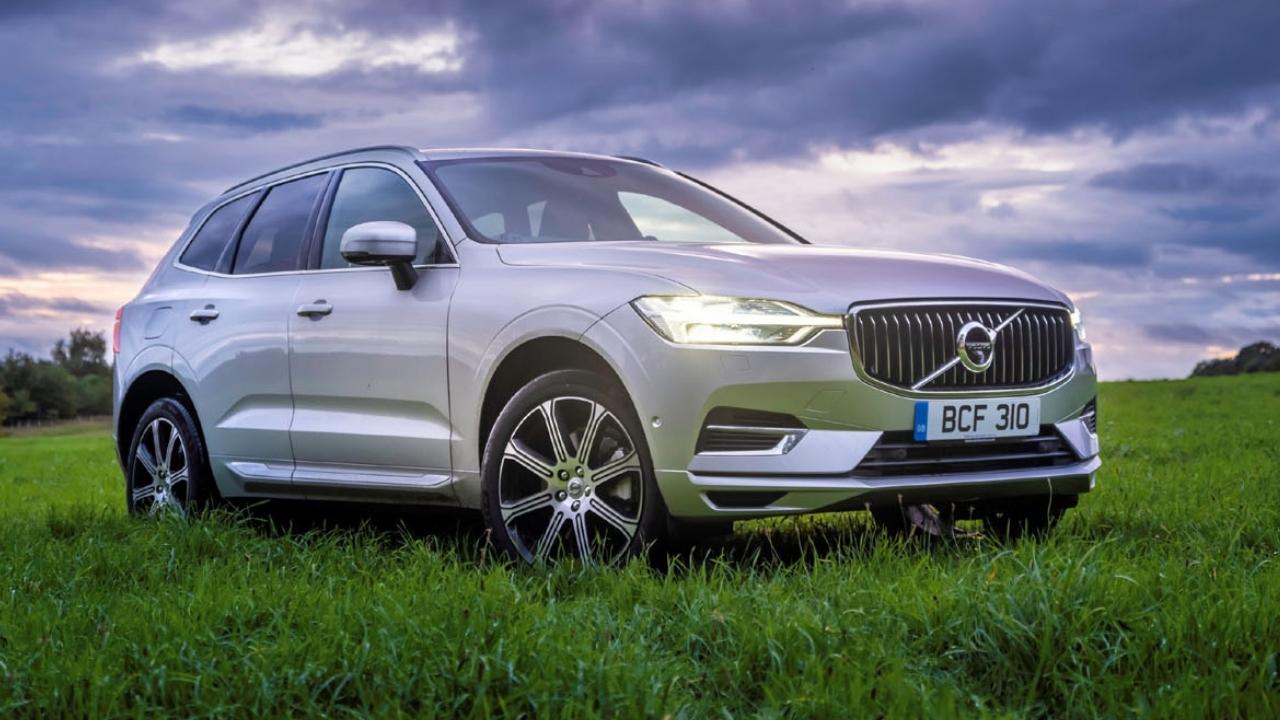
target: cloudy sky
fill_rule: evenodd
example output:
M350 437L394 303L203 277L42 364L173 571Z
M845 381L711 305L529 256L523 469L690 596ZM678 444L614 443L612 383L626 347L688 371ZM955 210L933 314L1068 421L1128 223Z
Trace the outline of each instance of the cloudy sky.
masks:
M394 2L73 2L6 0L0 4L0 40L7 70L0 76L0 345L44 355L55 338L77 324L105 329L199 206L233 182L282 164L341 148L383 142L423 146L514 145L641 155L701 176L773 215L816 242L972 255L1018 266L1068 291L1082 306L1104 378L1182 376L1199 360L1259 339L1280 340L1280 3L1270 0L1044 2L939 0L928 2Z

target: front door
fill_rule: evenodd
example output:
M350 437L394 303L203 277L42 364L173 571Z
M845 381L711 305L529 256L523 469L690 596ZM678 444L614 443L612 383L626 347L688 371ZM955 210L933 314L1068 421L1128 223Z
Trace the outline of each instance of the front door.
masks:
M302 276L289 321L290 361L294 409L290 434L296 464L295 491L318 497L441 500L451 499L446 337L448 306L459 273L451 252L418 191L400 174L383 167L355 167L342 171L312 262L313 270ZM414 226L421 250L417 263L420 279L411 291L398 291L388 269L349 266L338 251L342 234L355 224L388 219Z

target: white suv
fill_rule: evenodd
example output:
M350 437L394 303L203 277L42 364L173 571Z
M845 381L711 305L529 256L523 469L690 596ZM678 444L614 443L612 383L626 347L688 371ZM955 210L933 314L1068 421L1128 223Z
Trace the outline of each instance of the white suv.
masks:
M1078 314L1067 297L1018 271L970 259L813 246L756 210L688 176L636 159L518 150L426 150L380 147L338 153L288 167L233 187L201 210L136 298L118 312L115 336L115 434L132 512L187 511L219 498L272 497L458 506L480 510L498 546L524 561L558 558L619 559L666 540L724 532L736 519L865 508L892 529L953 527L957 520L976 519L1002 535L1044 530L1093 485L1099 462L1095 423L1096 373Z

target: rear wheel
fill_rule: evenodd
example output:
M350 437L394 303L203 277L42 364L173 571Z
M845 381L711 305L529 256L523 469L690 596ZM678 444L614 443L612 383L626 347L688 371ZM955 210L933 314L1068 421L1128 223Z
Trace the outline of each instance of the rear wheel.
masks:
M657 536L666 512L656 491L650 457L638 419L627 397L603 377L588 371L553 371L534 380L513 397L499 415L487 443L482 465L482 501L484 518L495 543L512 557L531 563L575 557L586 562L618 562L642 552Z
M175 514L185 515L207 506L212 492L212 481L205 468L203 443L194 419L184 404L173 398L162 398L152 403L142 415L134 431L126 467L126 501L129 512L135 515Z

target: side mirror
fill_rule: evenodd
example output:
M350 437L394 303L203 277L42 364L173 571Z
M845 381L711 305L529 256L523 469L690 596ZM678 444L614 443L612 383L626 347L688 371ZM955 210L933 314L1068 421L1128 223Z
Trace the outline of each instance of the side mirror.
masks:
M389 266L398 290L410 290L417 281L417 273L412 264L418 254L418 243L415 229L407 224L394 221L375 221L357 224L344 232L340 245L341 256L348 262L360 265Z

